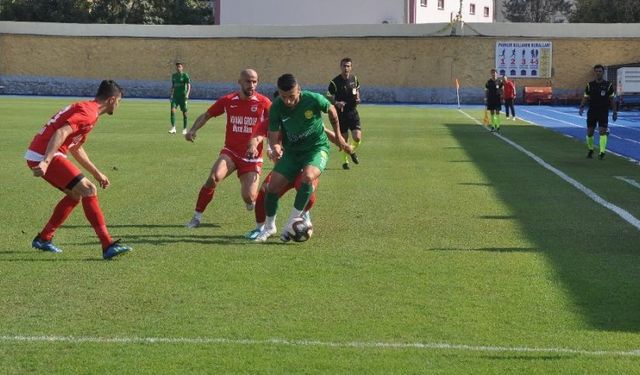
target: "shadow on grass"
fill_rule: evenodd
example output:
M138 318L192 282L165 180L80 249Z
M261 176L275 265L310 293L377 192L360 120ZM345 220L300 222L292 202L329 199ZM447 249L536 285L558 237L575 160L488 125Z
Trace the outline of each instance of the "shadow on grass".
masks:
M74 258L62 258L57 255L53 255L55 256L50 258L45 258L44 253L42 258L33 257L21 258L10 258L4 259L0 258L0 263L5 262L109 262L104 260L98 255L94 258L72 259Z
M492 360L514 360L523 361L521 360L530 361L552 361L570 359L572 359L576 356L570 355L565 356L559 355L535 355L531 356L521 355L493 355L489 356L482 356L482 358Z
M135 244L144 245L152 245L156 246L178 244L190 244L188 243L207 245L247 245L251 246L266 245L275 245L284 244L275 236L266 243L259 243L247 239L242 235L231 236L223 235L186 234L182 235L168 234L138 235L134 234L125 235L120 241L135 248ZM82 246L96 246L96 241L88 241L84 242L67 242L67 245ZM59 244L62 246L65 244Z
M184 224L111 224L107 223L107 228L142 228L146 229L155 228L179 228L183 229L186 228ZM63 225L62 228L67 228L71 229L84 228L82 229L90 228L90 224L84 225ZM204 223L199 226L199 228L220 228L220 224Z
M494 194L513 214L505 217L488 215L479 217L493 220L514 219L536 249L479 249L475 251L494 251L498 252L533 251L544 253L555 270L555 276L571 298L576 310L581 313L586 323L599 330L612 331L640 332L640 232L607 209L593 201L556 175L545 169L524 154L478 126L463 124L447 124L451 133L464 148L469 158L484 175ZM539 128L526 126L512 126L502 135L522 145L535 145L537 152L529 149L552 165L560 165L566 174L581 176L587 186L594 183L588 178L599 179L613 178L614 163L607 169L601 168L594 172L594 164L585 165L586 161L582 159L582 145Z
M507 247L503 248L495 247L486 247L482 248L431 248L427 250L432 251L457 251L466 252L464 251L471 252L490 252L507 253L534 252L538 252L540 249L532 248L519 248Z

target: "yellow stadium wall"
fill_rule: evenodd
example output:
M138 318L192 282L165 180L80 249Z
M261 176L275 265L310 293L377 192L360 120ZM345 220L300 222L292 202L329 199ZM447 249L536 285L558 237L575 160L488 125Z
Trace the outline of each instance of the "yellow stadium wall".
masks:
M81 79L93 79L140 80L152 82L166 82L166 91L174 62L179 60L184 62L196 88L201 83L221 83L234 84L242 67L252 67L258 71L262 82L273 84L279 75L286 72L294 73L303 85L321 88L334 76L339 73L339 60L346 55L354 59L354 70L364 87L437 90L433 94L452 88L454 79L458 78L462 88L480 89L488 77L489 69L494 66L496 40L549 40L553 42L553 71L551 79L517 79L519 87L552 85L556 91L580 90L591 77L591 67L597 63L608 65L640 61L640 38L574 38L444 37L278 38L186 38L92 37L0 34L0 77L51 77ZM481 92L473 90L474 97Z

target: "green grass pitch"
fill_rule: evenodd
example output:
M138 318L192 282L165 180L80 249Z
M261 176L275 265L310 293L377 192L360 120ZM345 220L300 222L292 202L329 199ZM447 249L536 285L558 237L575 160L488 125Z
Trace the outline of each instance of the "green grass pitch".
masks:
M0 373L471 373L638 373L640 365L640 231L477 124L456 109L391 106L361 106L364 140L358 152L362 163L345 172L335 148L319 186L318 199L312 213L315 236L305 244L282 244L276 237L265 244L248 243L242 235L253 227L253 213L246 212L235 175L224 181L204 215L203 226L192 231L183 226L191 217L200 187L223 143L225 121L213 118L200 132L195 145L168 133L169 102L125 99L114 116L102 118L84 146L94 162L110 179L113 186L98 193L112 235L135 248L132 253L114 261L101 261L99 243L79 206L53 240L65 253L54 255L30 249L31 240L47 220L62 194L31 174L23 159L24 151L41 124L72 99L0 98L0 160ZM560 135L519 121L503 125L503 134L611 202L640 218L640 190L613 177L624 176L640 180L639 166L611 155L604 161L584 159L585 145ZM293 203L291 192L280 203L278 224L282 225ZM207 108L207 103L192 102L190 123ZM470 109L465 111L481 122L483 111Z

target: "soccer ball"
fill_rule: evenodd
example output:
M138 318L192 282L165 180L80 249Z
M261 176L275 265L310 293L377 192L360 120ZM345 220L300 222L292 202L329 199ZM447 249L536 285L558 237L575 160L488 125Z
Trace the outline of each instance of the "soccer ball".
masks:
M288 233L291 239L296 242L304 242L308 240L312 236L313 232L313 228L311 222L307 222L304 218L297 218L293 220L293 221L289 229L288 228Z

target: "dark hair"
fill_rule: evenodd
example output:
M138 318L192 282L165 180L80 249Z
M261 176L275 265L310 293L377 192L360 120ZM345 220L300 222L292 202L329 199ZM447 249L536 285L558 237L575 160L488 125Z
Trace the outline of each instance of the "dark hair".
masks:
M497 70L496 69L492 69L491 68L490 73L496 72L497 74Z
M96 99L101 100L105 100L110 97L124 94L123 90L115 81L111 80L103 80L100 85L96 94Z
M181 62L176 62L175 64L176 66L181 65L185 65Z
M595 70L599 68L603 70L604 72L604 66L600 64L596 64L593 68L593 70Z
M340 65L341 67L344 63L348 62L351 62L352 64L352 59L350 57L346 57L344 58L340 61Z
M287 73L280 76L277 81L277 88L283 91L289 91L293 89L297 84L297 81L295 77L291 74Z

